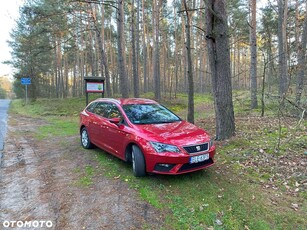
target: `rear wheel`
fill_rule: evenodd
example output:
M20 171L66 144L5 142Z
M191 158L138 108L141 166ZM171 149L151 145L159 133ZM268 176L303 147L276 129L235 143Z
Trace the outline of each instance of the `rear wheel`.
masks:
M86 128L84 127L83 127L80 134L81 140L81 144L83 148L88 149L93 148L93 144L91 142Z
M146 169L144 156L140 148L135 145L132 148L132 160L133 172L134 176L138 177L142 177L146 175Z

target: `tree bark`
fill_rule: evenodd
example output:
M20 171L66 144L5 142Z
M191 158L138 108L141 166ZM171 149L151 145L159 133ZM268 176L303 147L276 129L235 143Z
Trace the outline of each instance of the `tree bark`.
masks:
M131 30L132 48L132 57L133 75L133 81L134 97L138 98L139 96L139 84L138 67L137 65L138 63L136 51L136 42L138 42L135 38L135 19L134 4L134 0L132 0L132 5L131 26Z
M304 85L304 81L306 77L305 73L306 65L307 65L306 58L306 54L307 34L307 11L306 9L304 23L303 32L301 36L301 43L299 44L298 51L298 72L296 80L296 102L300 107L301 102L301 98L303 90Z
M126 72L126 65L124 55L125 55L124 40L124 10L123 6L124 0L118 0L117 19L117 30L118 38L117 36L118 50L118 66L119 70L120 86L121 94L123 98L128 98L129 96L128 80Z
M288 76L287 72L288 72L286 56L287 52L286 28L287 16L287 11L288 7L287 6L288 0L278 0L278 49L279 61L278 59L279 65L279 94L282 98L283 97L287 90L288 82Z
M147 53L146 36L146 31L145 14L145 4L144 0L142 0L142 21L143 31L142 38L143 56L143 72L144 86L143 90L145 94L148 90L148 86L147 63Z
M194 91L193 72L192 58L191 49L191 20L188 9L187 5L186 0L183 0L184 8L185 8L186 20L186 26L185 24L186 30L185 28L186 34L186 42L187 60L187 64L188 88L188 111L187 120L192 123L194 123Z
M235 126L233 105L232 98L231 72L230 63L229 39L228 36L227 17L225 7L226 7L225 0L205 0L206 4L206 33L208 52L208 56L211 70L214 101L216 120L216 140L222 140L227 139L235 135Z
M250 50L251 54L250 71L250 83L251 89L250 87L251 97L251 109L255 109L258 108L257 95L257 47L256 26L256 0L250 0L251 10L251 21L250 26L251 24L250 31Z
M160 54L159 33L159 24L160 0L155 0L153 1L154 7L154 17L153 15L154 23L154 48L153 67L154 83L155 91L154 89L155 94L155 98L158 102L159 101L161 100L160 81L160 62L159 58Z

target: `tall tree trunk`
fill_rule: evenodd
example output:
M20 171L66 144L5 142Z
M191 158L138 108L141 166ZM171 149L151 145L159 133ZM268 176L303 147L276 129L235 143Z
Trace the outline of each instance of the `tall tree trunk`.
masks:
M272 41L271 32L269 28L267 32L268 38L268 47L267 49L268 63L269 61L268 66L268 71L266 79L267 79L268 87L268 91L271 92L271 81L273 74L273 68L274 62L272 61L273 57L272 46L273 48L272 43Z
M278 48L279 76L279 95L282 97L286 93L288 84L288 76L287 71L288 73L287 62L287 47L286 30L287 14L288 8L287 3L288 5L288 0L278 0Z
M231 50L230 52L232 53L231 64L231 72L233 77L232 82L233 87L234 85L234 89L238 89L237 86L235 77L236 75L236 41L235 43L236 39L235 35L234 34L232 37L231 35L230 41L232 45L231 46Z
M62 61L61 44L61 39L58 35L57 37L57 48L56 46L57 52L57 74L58 78L57 85L58 93L58 97L62 97L63 92L62 87L63 78L62 73Z
M240 80L241 71L241 67L240 63L241 57L240 45L239 42L237 42L236 47L237 52L236 63L237 61L236 65L236 69L235 73L236 71L237 81L236 79L238 89L242 89L241 88L243 85ZM235 77L234 75L233 77Z
M85 92L84 87L84 77L86 76L85 73L85 51L83 50L81 50L79 54L79 69L80 75L79 84L79 96L84 95ZM85 46L84 35L85 34L81 34L80 37L80 46L83 47ZM83 30L84 25L82 22L82 16L81 18L82 12L78 12L80 13L79 18L80 29Z
M54 70L53 68L54 74L54 78L53 82L54 84L55 94L56 95L54 95L57 99L59 94L58 83L58 63L57 52L57 48L55 48L54 51ZM58 38L54 37L54 42L53 40L54 47L57 47L57 39Z
M155 94L155 98L158 102L159 101L161 100L161 96L160 85L161 87L160 80L160 62L159 58L160 54L159 33L159 24L160 6L161 0L155 0L153 1L154 7L154 17L153 15L154 23L154 50L153 65L154 83L155 91L154 89Z
M132 47L132 57L133 75L133 81L134 97L138 98L139 96L139 83L138 68L137 64L138 60L137 59L136 48L135 29L135 19L134 4L134 0L132 0L132 5L131 25L131 29ZM137 42L138 44L138 41Z
M139 71L139 63L140 57L139 59L140 53L140 33L139 29L140 19L140 0L137 0L137 5L136 26L135 34L136 46L136 67L138 90L138 96L139 96L141 84L141 79Z
M183 38L182 41L182 53L183 57L181 63L181 68L183 65L184 70L182 75L183 77L183 89L186 94L188 92L187 81L187 52L186 47L184 43L185 42ZM184 23L182 23L182 33L183 35L186 34L186 29ZM181 18L182 22L184 22L184 18L182 14ZM184 7L183 5L182 3L182 7Z
M250 83L251 89L250 87L251 97L251 109L255 109L258 107L257 96L257 47L256 26L256 0L250 0L251 16L251 20L250 26L251 24L250 31L250 51L251 55L250 70Z
M64 79L64 88L63 97L66 98L67 98L69 89L68 90L69 82L69 69L68 62L67 53L64 57L63 61L64 63L63 62L64 68L64 77L66 77L62 79Z
M303 90L304 84L304 79L306 78L305 74L306 64L307 66L306 57L306 53L307 33L307 11L306 9L304 23L303 32L301 36L301 43L299 44L298 51L298 71L296 81L296 102L299 106L301 103L301 98Z
M235 135L235 129L234 112L232 98L231 73L230 62L229 40L227 22L227 17L225 7L226 7L225 0L204 0L206 3L206 34L208 49L208 53L212 76L212 82L214 99L216 120L216 140L222 140L227 139L234 135Z
M162 48L163 65L163 70L162 81L163 79L161 90L162 92L166 92L167 88L166 81L167 80L166 76L166 72L167 58L167 49L166 45L167 41L165 41ZM165 40L167 40L166 38Z
M148 90L148 83L147 66L147 53L146 36L146 30L145 13L145 4L144 0L142 0L142 17L143 33L142 38L143 56L143 70L144 88L144 92L145 94Z
M174 28L175 28L174 32L175 48L175 53L174 57L175 65L175 87L174 92L175 98L177 97L178 85L178 71L179 53L179 44L178 46L179 41L177 31L177 17L175 17L174 20ZM174 10L173 8L174 16L176 13L176 7L174 4Z
M187 5L186 0L183 0L184 8L185 8L186 20L186 26L185 24L186 30L185 28L186 34L186 46L187 56L187 60L188 68L187 66L188 85L188 113L187 120L192 123L194 123L194 91L193 72L192 60L191 47L191 33L190 35L191 29L191 20Z
M128 98L129 96L128 80L126 72L126 66L125 59L124 54L125 56L124 39L124 10L123 3L124 5L124 0L118 0L117 19L117 31L118 39L117 37L118 53L118 63L120 82L120 87L121 93L123 98Z
M90 64L89 62L91 69L91 76L93 77L97 77L96 74L95 64L96 62L95 53L93 41L93 32L90 27L91 26L91 22L89 20L88 24L89 30L88 42L87 40L88 44L88 53L90 61ZM89 13L90 15L90 12Z

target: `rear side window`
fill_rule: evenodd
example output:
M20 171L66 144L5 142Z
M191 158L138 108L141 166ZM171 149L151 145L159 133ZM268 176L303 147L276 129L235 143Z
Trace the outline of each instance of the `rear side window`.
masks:
M95 107L93 110L93 114L94 113L100 116L105 117L106 117L108 105L110 104L106 103L99 102Z
M93 113L95 106L96 108L97 102L94 102L90 104L86 109L88 112L92 112Z
M88 106L87 111L91 112L95 114L109 119L114 118L122 118L122 114L121 113L116 105L112 103L100 102L95 102L97 103L93 103Z

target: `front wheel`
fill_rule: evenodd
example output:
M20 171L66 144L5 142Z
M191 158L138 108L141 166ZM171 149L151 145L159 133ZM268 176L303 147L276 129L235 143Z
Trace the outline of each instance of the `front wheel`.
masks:
M83 148L88 149L93 148L93 144L91 142L86 128L84 127L83 127L80 134L81 140L81 144Z
M134 145L132 148L132 160L133 172L134 176L139 177L147 176L146 175L146 169L144 156L142 152L138 146Z

